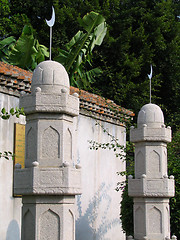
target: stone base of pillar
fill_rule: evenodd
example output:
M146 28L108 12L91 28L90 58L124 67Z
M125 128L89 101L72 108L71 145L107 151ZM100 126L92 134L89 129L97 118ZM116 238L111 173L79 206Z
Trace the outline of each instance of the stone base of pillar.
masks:
M75 240L75 222L74 209L75 195L71 196L23 196L23 200L22 221L23 225L22 226L22 237L21 235L22 240Z

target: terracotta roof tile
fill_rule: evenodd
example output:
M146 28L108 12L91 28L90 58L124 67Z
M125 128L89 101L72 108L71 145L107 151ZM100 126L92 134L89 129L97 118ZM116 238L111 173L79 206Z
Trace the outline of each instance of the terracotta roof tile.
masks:
M80 109L82 109L92 113L104 116L115 119L121 119L123 114L124 118L128 118L134 116L133 112L119 106L112 101L108 99L106 99L98 95L94 94L88 92L71 86L70 89L70 94L77 93L79 94L80 102ZM24 91L28 93L30 93L30 89L32 76L32 72L24 70L16 66L14 66L1 62L0 63L0 86L10 89L15 92L19 92Z

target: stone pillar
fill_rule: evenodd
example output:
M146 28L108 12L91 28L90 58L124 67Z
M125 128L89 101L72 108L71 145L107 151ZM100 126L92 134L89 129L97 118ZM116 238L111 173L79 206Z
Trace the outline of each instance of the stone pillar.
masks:
M170 237L170 222L169 199L170 197L174 196L174 179L173 175L168 178L167 171L167 143L171 141L171 131L170 127L165 128L163 114L160 108L154 104L148 104L143 106L138 115L138 123L136 129L131 126L130 139L135 145L135 179L131 176L129 176L128 185L128 190L129 196L132 196L134 200L134 239L139 240L147 239L150 240L164 240Z
M61 64L53 61L45 61L38 65L33 74L31 91L31 95L22 95L20 99L20 107L23 107L26 114L26 141L25 168L21 170L17 164L14 174L14 193L18 195L22 195L23 206L22 217L22 240L75 240L75 218L74 211L75 195L81 194L81 171L80 166L76 164L76 132L74 118L78 116L79 112L79 99L77 94L69 95L69 80L67 72Z

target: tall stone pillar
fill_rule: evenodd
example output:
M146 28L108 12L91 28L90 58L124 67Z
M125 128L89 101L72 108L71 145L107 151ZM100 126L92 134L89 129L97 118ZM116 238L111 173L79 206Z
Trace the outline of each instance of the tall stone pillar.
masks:
M170 197L174 196L174 179L173 175L168 178L167 171L167 143L171 141L171 131L170 127L165 128L163 114L159 106L152 104L148 104L143 106L138 115L138 121L136 129L132 127L130 133L130 139L135 145L135 179L132 179L132 176L129 176L128 187L129 196L132 196L134 200L134 238L137 240L164 240L170 238L170 222L169 199Z
M75 240L75 220L74 209L75 195L81 194L81 171L80 166L76 164L76 132L74 119L79 113L79 99L77 94L69 95L69 80L67 72L61 64L53 61L45 61L38 65L33 74L31 91L31 95L23 95L20 99L20 106L24 108L27 122L26 127L26 143L25 168L23 169L16 167L14 175L14 193L18 195L22 195L23 206L22 215L22 240Z

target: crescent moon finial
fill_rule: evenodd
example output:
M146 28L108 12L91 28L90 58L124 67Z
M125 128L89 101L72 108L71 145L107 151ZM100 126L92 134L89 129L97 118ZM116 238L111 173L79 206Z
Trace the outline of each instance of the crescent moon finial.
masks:
M149 79L152 79L152 75L153 71L152 68L152 64L151 66L151 70L150 74L148 74Z
M52 16L50 20L48 20L50 21L46 20L47 25L50 27L50 53L49 58L51 61L51 55L52 41L52 28L55 22L55 11L53 5L52 8Z
M50 20L46 20L47 25L50 27L52 27L54 25L55 21L55 11L53 5L52 8L52 16Z
M150 104L151 102L151 82L153 70L152 67L152 63L151 65L151 71L149 75L148 73L148 77L150 81Z

